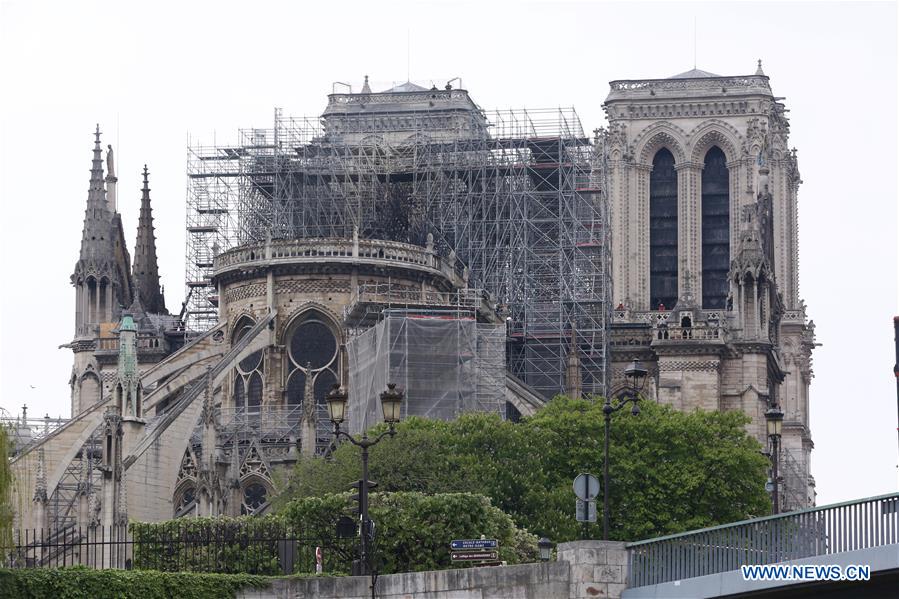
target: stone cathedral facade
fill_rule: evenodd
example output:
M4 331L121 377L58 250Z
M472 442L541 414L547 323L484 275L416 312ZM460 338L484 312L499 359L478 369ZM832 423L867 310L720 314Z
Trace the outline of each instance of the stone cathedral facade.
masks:
M75 290L74 363L70 379L72 420L21 448L14 460L17 526L23 527L93 526L194 515L258 513L266 510L279 471L285 475L300 453L321 454L331 441L322 400L332 384L351 379L347 345L363 321L390 304L390 293L411 297L419 308L458 313L464 299L472 322L508 327L491 298L469 287L468 267L436 252L432 237L424 245L358 238L284 239L245 244L210 257L218 324L202 335L189 335L181 317L168 313L160 284L146 167L133 263L126 246L117 205L117 180L111 147L107 151L105 172L99 130L96 135L80 253L71 280ZM624 368L633 359L649 366L646 397L685 410L740 410L750 417L749 431L766 446L764 412L777 405L785 411L781 461L783 510L814 505L815 491L810 469L809 390L815 334L798 291L797 194L801 182L795 149L789 148L787 110L759 66L753 75L723 77L695 69L672 78L613 81L604 105L609 125L596 134L603 181L609 206L611 241L611 327L608 339L612 392L624 385ZM497 392L516 414L530 415L545 399L507 373ZM573 343L564 389L583 389L577 346ZM392 107L434 90L397 88L381 93Z
M655 399L683 410L741 410L751 418L750 431L766 446L765 410L778 404L785 413L781 460L784 510L814 505L814 481L810 471L809 388L812 376L811 353L815 345L814 324L807 320L805 304L799 296L797 198L800 179L796 150L789 147L789 125L784 104L773 93L760 63L754 75L723 77L695 69L667 79L613 81L606 102L613 275L612 377L621 382L627 362L637 358L649 365L652 377L646 392Z

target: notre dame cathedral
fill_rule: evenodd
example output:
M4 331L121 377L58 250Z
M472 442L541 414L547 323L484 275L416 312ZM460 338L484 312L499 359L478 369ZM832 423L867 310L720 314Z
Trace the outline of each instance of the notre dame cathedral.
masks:
M667 79L614 80L604 104L608 125L587 136L573 113L489 114L450 81L441 89L409 83L374 92L366 79L359 92L332 93L322 118L307 123L277 114L274 128L245 130L237 145L207 149L189 170L187 282L180 312L166 304L160 284L148 170L145 166L133 260L118 210L120 194L112 147L104 154L99 126L96 131L81 247L71 279L75 302L70 419L52 430L22 421L14 458L17 528L112 525L193 515L261 514L299 455L326 455L332 444L323 398L335 383L350 390L349 427L357 431L375 423L374 401L389 381L406 390L405 413L447 419L469 410L493 411L513 420L532 413L557 393L590 397L619 392L627 363L639 359L650 371L645 397L684 410L739 410L751 418L748 430L766 448L765 411L776 406L785 412L780 460L782 511L815 504L808 415L814 329L798 290L798 151L789 147L787 111L759 64L753 75L722 76L695 69Z

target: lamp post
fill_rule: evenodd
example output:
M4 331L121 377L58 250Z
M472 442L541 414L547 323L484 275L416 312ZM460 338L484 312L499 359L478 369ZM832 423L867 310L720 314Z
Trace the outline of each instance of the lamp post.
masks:
M603 517L603 540L608 540L610 515L609 494L610 483L609 470L609 444L611 420L612 414L623 408L629 403L633 404L631 412L635 417L640 411L638 406L639 396L645 382L648 372L638 361L634 360L625 371L625 377L630 382L630 387L625 394L617 398L613 404L611 398L606 397L603 408L605 431L604 448Z
M368 466L369 448L377 444L386 436L392 437L396 434L395 425L399 421L404 392L395 388L395 383L388 383L388 389L380 394L384 420L389 425L389 429L371 440L364 431L362 437L357 439L340 429L340 425L345 419L348 393L336 383L326 398L330 421L335 425L333 433L336 440L342 437L362 449L362 477L359 483L359 508L361 527L360 571L355 574L366 575L371 574L371 546L374 540L374 528L368 513L368 492L370 487Z
M767 431L767 435L771 443L772 479L772 498L773 514L778 514L780 510L779 501L779 484L778 475L779 453L779 442L781 437L784 414L782 410L775 404L765 412Z
M551 559L552 550L554 545L548 538L544 537L539 539L537 544L539 552L539 556L540 560L545 562Z

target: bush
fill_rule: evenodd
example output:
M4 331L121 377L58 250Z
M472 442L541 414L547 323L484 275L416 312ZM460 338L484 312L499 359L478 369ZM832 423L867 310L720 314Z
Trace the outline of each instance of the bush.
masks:
M326 571L348 571L352 553L349 541L335 541L333 529L321 537L309 536L312 529L299 523L295 526L274 515L261 516L198 518L184 518L156 523L130 523L133 539L133 568L147 570L237 573L264 575L277 575L315 571L314 547L326 545L331 548L346 548L341 552L330 551L324 565Z
M269 586L268 580L262 577L247 575L207 574L191 573L166 573L151 571L99 570L77 567L64 569L32 569L0 570L0 597L7 597L43 599L49 597L64 599L218 599L224 597L234 597L238 591L246 587L261 588Z
M431 570L465 566L450 561L450 542L454 539L487 537L497 539L500 546L500 559L513 563L535 561L537 556L536 536L517 528L511 518L496 507L485 496L463 493L430 495L410 492L406 493L373 493L370 497L370 515L376 526L376 555L378 559L378 570L382 573ZM325 537L334 533L337 519L355 508L347 492L294 500L288 503L281 512L289 524L303 528L315 536Z

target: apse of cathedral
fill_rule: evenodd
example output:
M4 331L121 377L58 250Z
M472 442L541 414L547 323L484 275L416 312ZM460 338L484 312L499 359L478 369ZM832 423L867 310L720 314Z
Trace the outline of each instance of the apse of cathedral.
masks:
M303 120L276 114L273 128L242 131L239 144L192 151L189 180L186 298L178 315L168 312L160 283L148 172L144 167L133 262L124 238L113 149L104 150L97 127L80 254L71 280L76 294L70 420L22 444L15 458L18 527L96 526L185 516L262 514L300 455L325 456L335 447L323 398L337 384L350 392L347 427L356 433L377 422L377 397L390 381L405 390L403 414L448 419L468 411L494 412L511 419L533 413L556 394L592 397L620 392L627 362L638 359L651 371L645 397L681 409L740 410L752 419L747 429L765 445L764 411L775 405L783 408L783 510L814 505L808 403L814 331L798 291L797 192L801 182L783 100L775 97L760 64L753 75L723 77L695 69L670 78L614 81L604 104L609 126L587 137L573 112L490 113L478 107L458 80L430 88L407 83L375 93L366 78L359 92L332 93L321 119Z

